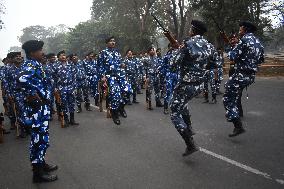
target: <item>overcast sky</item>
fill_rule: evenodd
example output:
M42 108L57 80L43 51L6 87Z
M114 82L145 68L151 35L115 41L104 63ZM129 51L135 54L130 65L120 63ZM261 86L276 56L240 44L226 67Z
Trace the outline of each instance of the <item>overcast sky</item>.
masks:
M5 24L5 28L0 31L0 58L4 58L8 51L11 46L19 46L20 44L17 37L21 35L21 30L25 27L33 25L37 25L50 26L54 25L63 24L73 27L78 23L90 19L91 12L90 8L92 4L92 0L82 0L78 1L64 0L1 0L4 4L6 8L6 14L1 16L1 17Z

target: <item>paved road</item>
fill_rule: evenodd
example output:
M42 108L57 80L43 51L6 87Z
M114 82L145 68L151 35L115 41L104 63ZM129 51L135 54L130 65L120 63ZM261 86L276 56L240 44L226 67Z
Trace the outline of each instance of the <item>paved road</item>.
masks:
M243 120L248 132L237 138L228 138L227 134L231 132L232 128L231 124L227 123L224 118L224 111L220 95L218 105L202 104L202 98L196 98L190 103L193 125L197 134L195 138L202 150L185 159L181 155L185 147L183 141L171 124L169 116L163 115L162 110L157 108L153 111L145 111L144 95L139 95L140 105L127 106L128 118L122 120L122 126L115 126L110 119L106 119L106 115L97 111L83 113L76 116L81 126L61 129L57 121L51 122L51 146L48 152L48 161L57 163L60 167L57 173L60 179L56 182L45 184L32 184L31 180L32 174L28 158L28 139L15 139L14 135L6 136L4 144L0 145L0 189L101 189L188 189L193 188L200 189L204 188L217 189L239 189L243 188L268 189L284 188L284 98L284 78L272 79L259 78L248 90L249 100L243 99L245 116Z

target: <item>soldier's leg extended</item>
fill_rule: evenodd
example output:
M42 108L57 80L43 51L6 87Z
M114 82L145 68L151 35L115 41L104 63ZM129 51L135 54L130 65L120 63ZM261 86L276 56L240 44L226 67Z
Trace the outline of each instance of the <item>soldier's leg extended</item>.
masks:
M201 92L200 87L199 85L185 85L175 88L171 101L170 105L172 113L171 114L171 119L173 124L184 140L187 147L185 153L182 155L185 156L189 155L198 150L199 149L195 146L193 138L193 134L194 134L192 130L191 125L190 115L187 107L188 105L189 100L190 100Z
M32 113L31 139L30 146L30 160L32 164L33 168L33 182L37 183L38 182L49 182L57 180L57 176L48 174L48 172L53 171L57 169L57 166L53 165L50 165L45 162L45 157L46 151L49 146L49 123L48 121L50 112L48 107L49 106L45 105L38 108L40 109Z
M240 119L240 114L242 110L239 109L242 91L243 89L253 83L254 79L255 76L247 76L240 73L234 73L229 79L225 85L225 91L223 99L223 103L226 111L226 117L229 122L233 122L234 126L234 132L228 136L232 137L236 136L245 132L244 128L242 127L242 123Z

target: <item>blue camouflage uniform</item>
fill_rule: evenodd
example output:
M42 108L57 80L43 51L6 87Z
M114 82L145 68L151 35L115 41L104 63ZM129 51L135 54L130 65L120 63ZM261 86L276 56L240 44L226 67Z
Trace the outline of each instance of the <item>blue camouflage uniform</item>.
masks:
M264 61L264 49L262 45L258 39L251 33L247 33L242 37L237 45L228 53L228 57L231 61L235 62L235 69L234 73L230 76L229 80L225 84L225 92L223 97L223 101L226 112L226 117L229 122L232 122L240 118L240 114L238 104L238 100L240 100L243 89L247 87L253 83L255 79L255 75L258 70L258 66Z
M66 116L68 112L70 113L74 113L75 109L75 100L76 80L76 69L75 65L69 62L64 63L60 62L58 65L56 73L57 73L57 86L60 93L61 100L62 104L62 110L65 116Z
M10 119L11 124L11 128L15 127L16 117L14 110L13 104L11 100L14 96L12 85L13 83L13 73L15 69L15 65L13 64L7 64L3 70L4 72L4 76L2 82L2 88L4 93L3 100L6 106L9 119Z
M136 101L136 97L138 86L139 68L140 61L136 58L130 58L126 57L124 60L124 63L126 67L125 72L126 70L126 76L128 80L128 81L131 86L133 93L133 101Z
M117 51L119 50L111 48L107 48L101 52L99 56L98 62L99 70L99 78L103 77L101 76L106 76L109 89L108 99L110 104L111 105L109 107L113 110L118 110L121 105L125 105L128 99L127 100L128 93L132 92L130 86L124 76L123 71L121 68L121 54Z
M77 106L81 106L81 103L84 102L85 104L90 103L89 96L89 90L87 78L86 71L84 67L84 63L83 61L79 61L75 64L76 68L76 72L77 86L76 100ZM92 80L91 78L90 80Z
M49 62L47 62L46 65L43 66L44 69L49 78L48 81L50 85L51 97L50 104L51 110L53 110L55 98L54 94L56 87L57 82L56 73L56 69L58 62L53 62L55 63Z
M25 108L25 96L23 91L18 80L18 77L20 73L21 69L21 67L14 66L13 70L12 71L12 80L11 87L12 95L14 100L16 113L17 120L19 124L21 127L21 132L23 132L23 127L25 126L29 126L31 125L26 125L26 122L25 122L27 114L26 115Z
M218 52L218 56L216 58L217 72L216 87L216 91L218 92L220 91L221 83L223 80L223 72L224 58L222 52L220 55Z
M164 64L163 69L165 73L166 89L166 93L164 97L164 108L167 109L168 109L168 107L170 100L171 97L175 86L176 86L178 79L178 66L172 64L173 56L173 50L170 50L165 54L164 59Z
M217 55L218 55L216 50L214 46L210 43L209 43L211 50L211 51L213 54L209 57L207 61L207 65L205 67L205 75L204 88L204 92L206 100L208 99L209 88L208 84L209 82L210 86L212 94L212 98L215 99L216 99L216 83L215 74L215 70L217 67L216 63Z
M55 83L53 77L53 67L51 65L53 64L48 63L47 64L43 64L42 66L45 73L46 77L47 90L49 90L50 96L50 107L49 105L50 111L53 109L54 97L55 84L53 83Z
M42 67L40 63L35 60L27 59L21 66L19 75L18 76L18 80L23 91L25 98L26 105L25 107L25 111L27 115L26 120L26 125L31 125L31 132L30 155L30 159L33 164L40 164L45 163L45 157L46 151L49 146L49 121L50 114L49 107L50 93L47 88L46 77ZM27 100L31 97L36 97L34 96L38 96L39 97L32 100Z
M161 67L161 63L157 57L153 56L153 57L150 56L144 60L145 62L146 77L148 78L148 84L146 92L146 100L147 102L152 101L152 92L154 88L155 97L155 99L157 102L160 98L159 78L159 76Z
M204 67L207 63L208 58L213 55L212 49L207 40L202 36L196 35L185 41L185 47L181 49L175 57L174 63L179 65L180 67L178 82L174 89L173 95L170 104L171 112L171 119L176 129L181 133L188 129L192 132L191 129L190 114L188 108L188 102L194 97L201 93L203 89L204 76L205 74Z
M98 73L98 65L97 60L83 60L82 63L81 63L85 71L85 73L87 77L87 83L91 93L92 97L96 98L98 95L98 80L99 82Z

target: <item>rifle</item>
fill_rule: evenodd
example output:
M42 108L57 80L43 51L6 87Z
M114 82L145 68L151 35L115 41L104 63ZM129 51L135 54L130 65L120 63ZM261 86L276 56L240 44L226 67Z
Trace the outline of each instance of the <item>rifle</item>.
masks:
M13 111L15 118L16 132L16 136L19 137L20 136L19 129L19 123L17 117L17 111L15 102L12 102L13 110Z
M61 123L61 128L64 128L65 127L64 116L62 109L62 103L61 98L59 92L60 91L54 91L54 96L56 100L57 111L59 118L59 119Z
M229 44L230 42L229 38L226 34L223 28L221 28L219 24L217 22L213 16L212 19L215 24L219 30L220 32L220 34L226 44Z
M151 13L151 14L154 19L162 29L164 32L165 37L169 40L170 43L173 48L178 49L179 47L179 45L177 41L173 36L171 32L162 25L162 24L155 15Z

